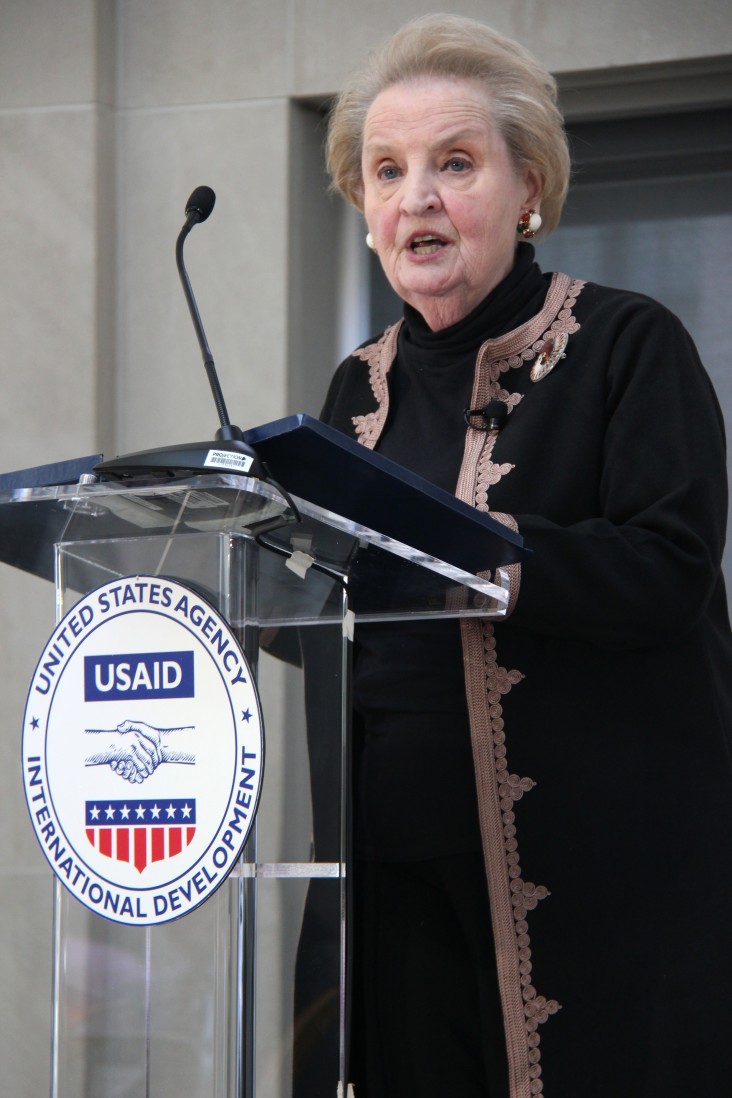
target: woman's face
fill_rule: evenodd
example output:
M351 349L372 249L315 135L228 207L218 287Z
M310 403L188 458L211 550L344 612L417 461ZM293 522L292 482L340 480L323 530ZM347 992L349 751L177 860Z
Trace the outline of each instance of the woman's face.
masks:
M513 266L517 239L516 227L523 210L539 207L540 183L534 171L516 172L505 143L492 121L490 96L477 81L432 77L389 86L372 103L365 122L362 161L365 218L386 276L397 294L421 313L432 330L444 328L463 318L503 279Z

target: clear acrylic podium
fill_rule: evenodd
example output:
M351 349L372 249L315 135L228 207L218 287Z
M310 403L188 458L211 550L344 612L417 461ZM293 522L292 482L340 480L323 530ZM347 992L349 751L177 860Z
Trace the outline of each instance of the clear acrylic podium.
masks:
M370 620L504 615L508 599L506 576L497 568L491 580L470 574L300 499L286 499L270 484L226 473L134 488L103 482L0 491L3 559L55 582L57 619L88 591L113 579L141 574L175 578L208 599L232 624L256 677L263 712L266 748L263 790L256 821L239 862L212 898L183 919L148 928L123 926L92 913L55 882L53 987L51 993L52 1098L335 1098L344 1095L348 1006L349 660L354 623Z

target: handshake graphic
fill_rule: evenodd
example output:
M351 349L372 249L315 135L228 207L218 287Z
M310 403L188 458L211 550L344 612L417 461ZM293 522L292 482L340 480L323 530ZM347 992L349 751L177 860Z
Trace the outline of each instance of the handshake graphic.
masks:
M195 730L193 726L158 728L141 721L124 720L114 729L85 729L85 735L99 737L97 748L85 758L85 766L108 765L118 776L132 783L141 783L151 776L161 763L195 765L195 756L186 746L187 733Z

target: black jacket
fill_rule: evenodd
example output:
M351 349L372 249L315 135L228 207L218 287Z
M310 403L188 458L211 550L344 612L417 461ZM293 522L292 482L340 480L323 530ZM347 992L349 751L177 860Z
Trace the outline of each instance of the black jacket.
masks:
M668 310L644 296L556 277L539 314L484 344L478 356L471 407L502 398L512 410L499 433L464 430L466 452L456 492L476 505L513 516L533 556L523 567L515 608L507 622L465 625L466 683L508 1044L512 1098L541 1092L548 1098L715 1098L726 1089L732 953L732 646L721 565L727 506L724 429L715 395L688 333ZM332 384L323 415L331 424L375 447L388 419L388 392L398 336L391 330L343 362ZM533 383L529 373L548 337L567 334L566 354L542 380Z

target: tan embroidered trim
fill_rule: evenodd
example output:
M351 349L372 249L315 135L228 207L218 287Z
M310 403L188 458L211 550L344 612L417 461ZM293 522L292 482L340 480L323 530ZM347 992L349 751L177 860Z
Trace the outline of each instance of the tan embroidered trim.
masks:
M501 699L523 680L523 674L498 666L494 628L491 623L464 619L461 625L481 828L483 837L486 872L489 886L494 937L508 1057L510 1098L531 1098L542 1093L538 1025L561 1008L557 1002L538 995L532 981L531 947L526 917L549 893L545 887L523 879L519 859L514 804L534 787L533 779L509 772Z
M522 399L520 394L510 393L499 383L502 375L533 360L550 337L559 332L574 334L580 327L573 314L572 310L585 283L561 274L554 274L545 304L540 313L526 324L505 336L485 342L479 352L470 407L481 407L493 400L500 400L508 404L509 415ZM475 499L478 508L488 510L488 490L514 467L508 464L496 465L490 460L495 440L486 437L484 432L468 428L463 464L456 494L470 502L471 484L477 484Z
M557 1001L538 995L532 981L531 948L526 915L549 893L545 886L522 880L514 804L535 785L531 779L509 772L501 698L522 681L521 672L498 666L494 625L464 618L461 626L481 829L489 890L508 1058L510 1098L531 1098L543 1092L538 1026L561 1007ZM585 283L555 274L542 312L516 331L484 344L478 357L471 407L481 407L496 398L507 402L510 414L522 398L517 394L509 394L501 385L502 376L534 359L549 336L561 331L571 334L580 329L572 310ZM456 495L483 510L489 511L488 490L515 467L509 463L497 464L491 460L498 433L467 429L464 455Z
M369 364L369 380L378 408L371 413L351 417L358 441L370 449L374 448L382 432L389 411L389 394L387 376L396 355L398 333L403 321L400 321L386 329L379 340L355 351L353 356Z
M514 609L517 602L520 588L521 576L521 563L517 563L501 567L507 575L509 583L509 600L506 611L506 619L510 616ZM510 515L498 512L490 512L493 518L517 533L519 532L518 524L514 517Z
M489 511L488 500L488 489L499 482L502 477L510 472L515 466L509 463L496 464L492 460L492 454L498 435L498 431L493 431L486 437L485 442L478 465L478 485L475 497L475 506L482 511Z

